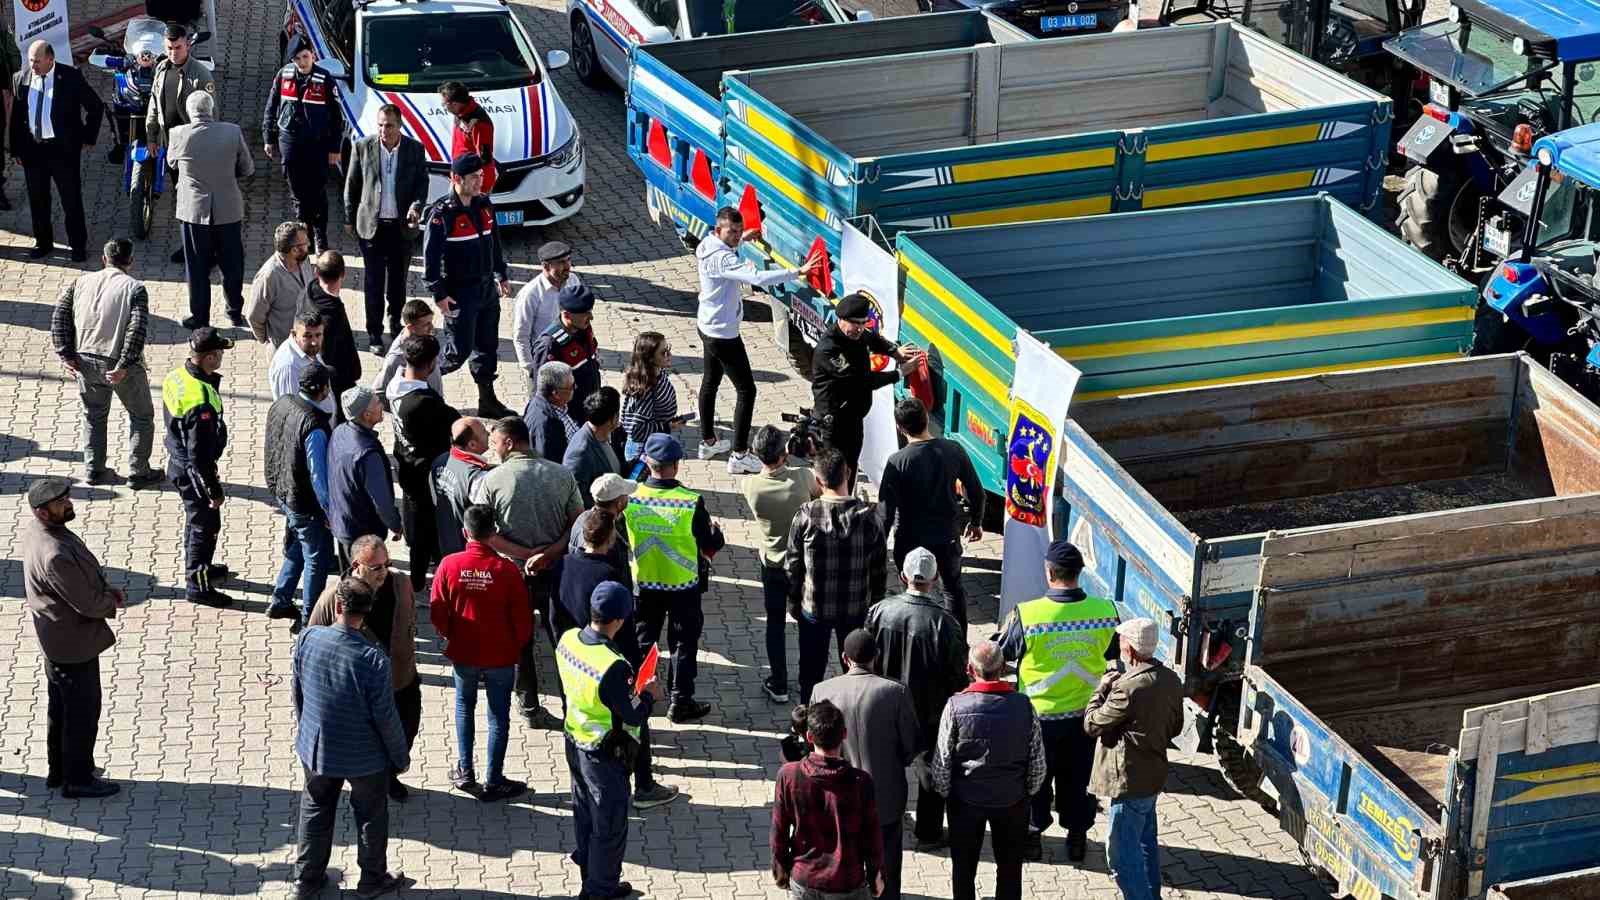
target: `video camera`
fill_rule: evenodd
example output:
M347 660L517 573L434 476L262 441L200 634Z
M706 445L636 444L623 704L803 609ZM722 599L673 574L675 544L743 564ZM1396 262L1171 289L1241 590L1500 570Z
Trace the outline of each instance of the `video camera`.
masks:
M786 450L790 457L811 460L821 448L821 440L819 435L820 423L813 417L811 408L802 408L799 413L782 413L780 419L786 423L793 425L788 438Z
M811 754L813 748L805 738L806 730L806 706L796 706L791 712L791 732L779 741L784 762L797 762Z

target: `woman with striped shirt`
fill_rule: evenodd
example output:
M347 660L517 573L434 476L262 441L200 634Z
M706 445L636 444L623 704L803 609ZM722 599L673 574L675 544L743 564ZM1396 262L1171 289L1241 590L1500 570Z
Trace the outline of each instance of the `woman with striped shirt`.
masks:
M667 374L672 358L670 345L662 333L647 330L636 337L630 361L625 370L621 414L621 425L627 436L624 451L627 460L637 459L645 441L652 434L669 432L678 416L678 404L676 391Z

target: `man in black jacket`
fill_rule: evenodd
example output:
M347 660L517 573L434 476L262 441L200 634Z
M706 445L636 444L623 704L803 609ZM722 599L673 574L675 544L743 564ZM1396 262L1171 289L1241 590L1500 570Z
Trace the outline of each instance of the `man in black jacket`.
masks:
M820 421L823 444L838 450L850 464L852 476L859 471L859 459L863 442L864 420L871 407L873 390L897 382L900 374L893 369L873 371L872 354L886 356L902 364L913 362L920 352L910 345L897 346L868 328L873 314L871 303L862 293L852 293L840 300L836 307L836 324L816 345L812 367L813 415Z
M986 493L965 450L954 441L930 436L927 411L919 400L910 396L895 405L896 428L908 441L907 445L889 458L881 480L879 500L886 533L899 520L892 549L896 568L900 569L911 550L920 546L933 552L949 610L965 630L967 623L967 598L961 582L962 536L971 542L980 539ZM968 506L965 530L960 524L962 498Z
M372 352L381 353L385 303L391 340L400 340L402 307L405 302L407 271L412 257L412 245L428 194L428 179L423 148L417 140L402 134L401 111L396 105L384 104L378 111L375 134L355 141L351 146L343 194L346 229L358 238L363 259L366 326Z
M307 285L307 295L300 305L302 309L314 309L323 316L324 330L321 359L332 371L332 381L335 397L342 397L345 391L361 382L361 363L351 324L340 296L346 271L345 259L338 251L326 250L315 257L314 265L316 279Z
M50 184L54 181L64 212L71 259L77 263L87 260L87 227L83 209L80 154L95 144L103 115L102 103L77 69L56 63L55 51L47 41L37 40L29 46L28 67L16 74L10 85L13 95L9 118L9 151L23 166L35 243L28 256L40 260L53 250L53 224L51 220Z
M322 592L326 580L335 567L333 540L327 523L328 485L327 447L331 434L331 415L323 408L329 396L331 373L327 367L312 360L298 377L298 392L280 396L269 409L264 448L265 481L286 517L285 560L274 585L268 618L293 618L292 632L297 634ZM297 579L302 585L302 607L297 610L292 599Z
M406 337L402 343L405 365L401 377L393 386L393 408L397 421L394 452L397 463L396 475L403 492L402 515L403 529L410 552L410 575L413 590L422 591L430 563L440 558L430 474L433 461L450 449L453 424L461 417L428 383L428 377L437 365L440 352L439 342L431 335Z

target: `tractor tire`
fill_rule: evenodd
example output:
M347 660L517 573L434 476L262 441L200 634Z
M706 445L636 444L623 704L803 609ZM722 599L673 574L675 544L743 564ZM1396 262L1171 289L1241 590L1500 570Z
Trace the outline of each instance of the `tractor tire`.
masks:
M1224 779L1233 790L1244 797L1255 801L1268 813L1277 815L1277 802L1261 786L1263 778L1263 772L1245 752L1245 748L1237 741L1232 730L1237 724L1230 720L1220 720L1216 724L1213 734L1216 756Z
M1502 314L1490 307L1480 294L1475 314L1472 340L1468 356L1482 356L1516 352L1527 347L1530 337L1516 326L1509 323Z
M130 231L135 239L142 240L147 239L153 219L154 199L151 182L154 163L136 164L133 171L133 181L129 197L129 223Z
M1436 261L1443 261L1446 256L1459 256L1476 224L1477 202L1481 193L1474 183L1453 171L1442 172L1416 165L1406 172L1404 185L1397 199L1399 213L1395 223L1402 237L1414 247Z

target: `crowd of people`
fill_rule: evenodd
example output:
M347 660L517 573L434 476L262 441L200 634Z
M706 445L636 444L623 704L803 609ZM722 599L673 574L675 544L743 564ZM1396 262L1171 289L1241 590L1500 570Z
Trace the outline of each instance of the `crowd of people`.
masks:
M154 111L177 170L177 205L190 297L188 358L161 381L166 467L153 468L154 412L144 359L150 305L129 240L107 241L100 269L74 280L53 311L51 341L82 397L85 482L116 483L106 452L111 396L127 407L130 488L153 489L169 479L184 503L184 598L211 608L235 603L221 588L234 573L215 558L229 487L218 470L229 443L222 374L235 338L210 323L210 268L220 267L229 324L272 348L261 477L283 515L283 558L267 612L295 633L292 690L303 782L294 883L300 897L325 886L338 798L347 782L358 835L359 896L377 897L405 883L387 867L387 804L403 801L424 698L417 665L419 596L453 671L455 751L451 785L485 802L511 801L528 789L506 771L513 707L529 728L562 730L574 808L574 851L584 898L631 894L621 877L630 812L672 803L679 791L652 773L651 719L689 725L714 713L696 693L705 604L727 536L685 474L671 344L658 332L637 333L624 370L604 373L592 322L600 299L572 267L573 248L554 240L537 249L538 275L515 291L493 215L492 125L462 84L445 84L440 97L458 120L448 193L430 205L420 152L390 105L352 149L343 190L345 220L362 253L367 350L382 361L371 374L342 299L347 260L330 243L326 180L340 130L336 85L302 42L276 75L263 122L267 156L281 162L299 217L280 225L245 298L240 181L254 166L238 126L215 121L215 85L184 68L187 31L168 30L168 71L182 83ZM700 460L726 455L758 531L767 667L760 687L776 705L791 702L786 623L795 623L797 704L772 807L772 877L798 899L899 897L909 774L916 783L914 851L950 850L955 898L972 898L984 831L992 832L1000 900L1020 900L1023 861L1043 859L1041 835L1055 820L1066 829L1068 860L1081 864L1100 800L1110 800L1108 859L1125 898L1154 898L1161 892L1154 801L1165 780L1167 742L1182 726L1180 682L1156 657L1156 625L1145 618L1119 623L1115 605L1080 588L1083 556L1067 541L1053 543L1044 563L1049 593L1012 610L994 635L968 646L969 604L961 585L962 542L982 536L984 489L961 446L932 434L927 407L907 397L893 411L904 446L890 458L872 503L857 488L863 422L873 391L899 377L870 365L873 353L915 366L921 352L871 333L865 297L843 297L814 371L820 446L771 424L752 431L756 385L740 334L745 289L802 277L820 262L764 273L737 254L746 233L738 211L724 208L696 252L704 375L697 398ZM116 794L94 763L100 699L98 658L115 640L107 623L127 601L74 532L70 482L44 478L30 486L23 549L27 599L47 663L49 783L73 798ZM501 305L513 302L513 347L532 396L518 416L495 395ZM554 655L563 715L540 704L539 632ZM71 80L44 46L31 70L63 106ZM466 367L478 391L471 413L449 404L441 376ZM736 387L731 434L721 438L713 424L723 375ZM430 303L404 291L418 230ZM487 748L481 766L474 750L479 692L486 698ZM83 101L85 136L60 139L90 144L99 116ZM405 542L406 572L397 569L389 548ZM68 215L74 257L87 241ZM49 229L35 217L36 241L48 253ZM39 126L21 112L24 136Z

